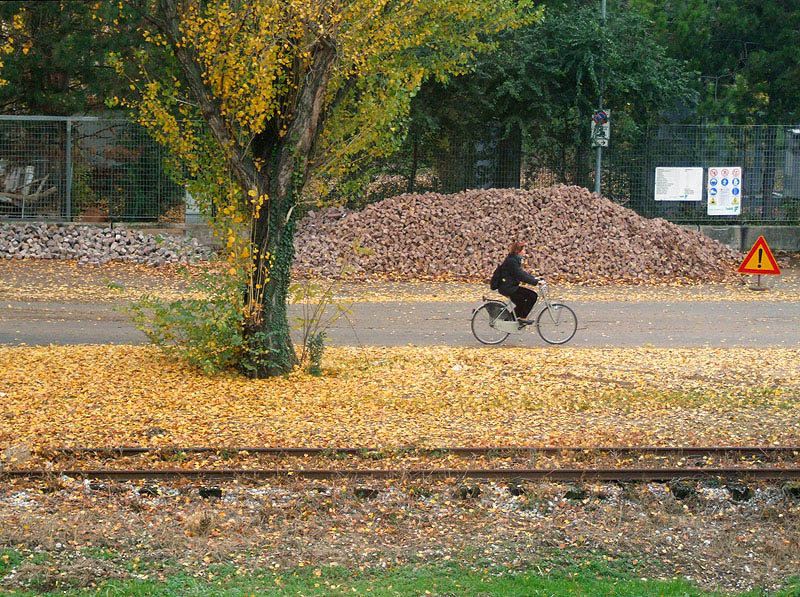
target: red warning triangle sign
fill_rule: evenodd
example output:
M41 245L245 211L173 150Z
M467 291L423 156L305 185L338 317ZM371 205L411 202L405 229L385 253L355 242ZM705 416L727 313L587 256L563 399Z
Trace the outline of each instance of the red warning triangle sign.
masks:
M778 275L781 273L777 263L763 236L760 236L751 249L738 269L738 273L749 274L773 274Z

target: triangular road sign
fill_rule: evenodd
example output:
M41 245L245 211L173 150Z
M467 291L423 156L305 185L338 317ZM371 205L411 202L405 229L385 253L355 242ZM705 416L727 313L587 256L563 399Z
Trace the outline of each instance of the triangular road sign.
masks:
M751 249L738 269L738 273L749 274L773 274L778 275L781 273L777 263L763 236L760 236Z

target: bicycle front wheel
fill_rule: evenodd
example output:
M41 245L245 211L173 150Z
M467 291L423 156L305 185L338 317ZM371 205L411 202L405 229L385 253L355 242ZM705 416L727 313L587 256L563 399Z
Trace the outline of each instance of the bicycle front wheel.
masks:
M566 343L575 335L577 328L577 317L571 308L563 304L558 303L554 303L543 309L539 314L536 321L537 329L540 336L546 343L558 345Z
M471 323L472 333L479 342L489 345L496 345L502 343L510 334L495 328L494 323L498 316L502 317L502 312L505 311L505 307L501 302L493 301L484 304L474 312Z

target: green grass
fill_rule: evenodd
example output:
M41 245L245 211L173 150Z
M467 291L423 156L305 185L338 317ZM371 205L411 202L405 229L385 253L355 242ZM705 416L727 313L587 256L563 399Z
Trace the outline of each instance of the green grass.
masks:
M483 570L465 570L457 565L408 565L384 571L359 572L340 567L315 569L308 567L282 573L270 571L253 571L238 575L231 566L218 566L205 570L215 574L212 579L199 579L186 574L176 574L161 582L135 580L106 582L97 590L72 591L65 594L76 596L102 595L107 596L193 596L217 595L231 597L254 595L286 596L291 595L361 595L394 596L398 595L521 596L578 595L593 596L690 596L723 595L702 590L684 579L666 582L638 579L629 565L622 562L612 565L600 560L586 560L580 565L572 564L548 573L535 566L525 571L506 571L500 568L490 568ZM799 594L800 585L797 581L778 595L788 597ZM764 593L757 591L739 595L758 596ZM9 558L19 562L19 555L13 554ZM8 565L0 571L8 572Z
M0 579L14 566L18 565L22 559L18 552L11 550L4 550L0 549Z

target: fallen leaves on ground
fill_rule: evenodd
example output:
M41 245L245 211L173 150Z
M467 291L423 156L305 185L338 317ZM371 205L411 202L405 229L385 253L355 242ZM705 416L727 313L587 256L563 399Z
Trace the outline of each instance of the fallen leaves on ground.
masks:
M0 301L15 302L45 301L50 302L70 302L95 301L124 303L139 299L145 293L166 300L201 296L194 291L189 291L190 281L207 268L215 268L217 264L154 268L143 265L113 262L104 266L79 266L73 261L37 260L0 260ZM800 301L800 266L791 266L780 277L762 277L762 284L769 289L765 292L756 292L749 289L750 280L743 277L741 284L683 284L633 285L613 283L604 286L571 284L554 286L551 292L554 297L565 301L640 302L663 301ZM485 283L463 282L371 282L343 281L332 285L336 300L347 302L475 302L483 296L497 296ZM310 280L325 289L331 284L327 281Z
M30 259L26 260L0 259L0 300L11 301L46 301L53 302L76 301L127 301L136 300L146 293L152 293L166 300L174 300L186 295L187 282L206 266L167 266L156 268L140 264L114 262L101 266L81 266L75 261Z
M784 349L634 349L524 348L480 349L433 347L371 348L337 347L326 350L321 378L299 372L275 379L251 380L235 375L208 377L150 347L112 346L0 347L0 445L25 444L33 448L67 446L177 445L184 446L352 446L611 445L795 445L800 443L800 351Z

